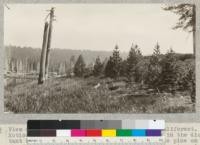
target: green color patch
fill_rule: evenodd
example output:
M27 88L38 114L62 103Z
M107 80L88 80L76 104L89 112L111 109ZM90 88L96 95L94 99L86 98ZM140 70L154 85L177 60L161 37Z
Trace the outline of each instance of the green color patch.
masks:
M116 132L116 136L132 136L132 130L126 129L118 129Z

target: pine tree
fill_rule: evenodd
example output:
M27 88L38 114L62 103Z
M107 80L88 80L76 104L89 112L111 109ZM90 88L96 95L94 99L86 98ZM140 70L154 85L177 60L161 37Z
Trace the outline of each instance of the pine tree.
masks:
M97 57L94 65L94 69L93 72L94 76L99 76L100 75L102 71L103 65L101 62L100 58L98 57Z
M175 53L172 49L172 47L167 53L162 60L161 64L162 68L161 75L160 79L161 79L159 84L162 89L165 89L169 91L173 91L177 89L177 68L176 63L177 61Z
M141 82L143 77L142 74L142 72L140 72L140 66L141 68L140 64L141 66L140 62L143 61L143 57L139 47L138 46L138 45L135 46L137 57L137 61L135 73L135 82Z
M102 73L105 74L106 67L108 62L108 58L107 57L103 60L102 65Z
M65 62L64 64L63 62L59 64L59 74L61 75L65 74Z
M137 45L133 46L133 44L129 52L129 55L127 59L127 76L130 80L131 81L137 81L139 76L138 77L139 73L138 75L139 72L137 70L137 65L139 61L139 60L142 56L141 52Z
M183 3L185 4L178 4L169 6L164 8L164 10L170 11L174 13L179 16L178 22L176 24L173 28L174 29L184 29L182 30L186 31L190 33L193 33L193 51L195 55L196 39L195 40L196 36L196 9L194 4L187 4Z
M74 70L75 76L82 77L84 76L85 70L85 63L83 58L81 54L78 58L74 67Z
M115 78L115 79L119 77L120 76L121 68L122 58L120 56L119 49L117 45L116 45L114 49L113 54L109 59L106 66L105 71L105 75L108 77Z
M158 63L160 58L161 53L160 50L160 45L157 43L154 49L153 55L151 61L150 59L151 63Z
M195 85L196 87L195 81L196 83L195 76L195 60L193 59L189 59L184 61L179 60L177 64L178 70L177 81L178 79L178 86L180 91L184 91L188 90L188 91L190 94L191 99L192 103L195 103L196 99L195 101L195 94L196 90L194 89L196 89Z
M127 75L127 60L123 60L121 64L121 67L120 76L126 77Z
M70 58L70 67L73 68L75 63L75 56L73 54Z
M174 27L172 28L175 29L182 29L186 31L191 32L195 30L195 5L191 4L175 4L177 5L173 5L165 7L164 10L173 12L174 13L178 15L179 15L179 17L178 21Z
M157 43L154 49L153 55L150 58L150 62L148 66L148 76L146 82L149 86L156 88L157 88L159 84L159 80L161 72L160 57L161 57L160 48L159 44Z
M71 77L75 76L74 75L74 71L75 63L75 56L73 54L70 58L69 71L70 78Z
M121 65L122 59L120 56L118 45L116 45L114 50L113 53L113 60L112 58L113 62L113 77L116 78L120 76Z
M196 87L195 72L195 67L194 67L190 69L187 75L188 82L186 83L188 83L188 87L190 92L191 101L192 103L196 103Z
M142 60L141 58L137 64L137 73L136 73L138 77L137 80L137 82L141 83L143 85L145 82L146 84L146 78L149 78L148 73L149 60L146 58L142 58Z
M105 76L110 77L112 78L113 76L113 59L112 61L113 57L112 59L111 55L107 63L104 71L105 75Z

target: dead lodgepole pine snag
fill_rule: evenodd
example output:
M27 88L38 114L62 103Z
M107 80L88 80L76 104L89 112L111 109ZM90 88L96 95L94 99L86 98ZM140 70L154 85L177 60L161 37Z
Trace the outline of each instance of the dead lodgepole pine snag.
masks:
M45 77L47 80L48 76L48 70L49 66L50 52L51 43L52 35L52 26L53 28L52 24L54 20L54 8L51 8L50 13L49 28L48 38L47 45L46 59L45 66Z
M43 84L45 80L45 64L46 58L47 44L48 36L49 26L48 22L45 22L44 30L43 39L42 49L41 53L40 64L40 69L39 73L38 84Z

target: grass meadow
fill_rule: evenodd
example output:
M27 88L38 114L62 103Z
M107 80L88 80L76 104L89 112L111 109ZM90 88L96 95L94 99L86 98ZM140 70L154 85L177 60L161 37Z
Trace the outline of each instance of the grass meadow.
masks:
M148 88L142 87L138 84L130 84L126 83L125 86L119 88L114 90L109 89L108 82L112 82L113 80L104 78L104 79L93 78L54 78L47 80L43 85L38 85L37 80L15 79L16 80L8 79L7 81L7 85L5 85L4 93L5 105L5 112L14 113L183 113L187 113L194 112L194 106L191 102L190 97L187 92L183 92L174 94L162 92L158 92L152 91L150 93ZM97 88L93 87L97 84L97 82L101 85Z

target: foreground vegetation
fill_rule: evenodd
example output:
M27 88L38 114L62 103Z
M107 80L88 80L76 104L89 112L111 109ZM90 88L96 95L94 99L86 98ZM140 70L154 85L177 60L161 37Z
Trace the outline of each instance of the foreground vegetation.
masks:
M11 83L5 86L5 112L24 113L89 113L151 113L190 112L194 112L194 106L191 102L188 92L176 92L176 94L156 92L156 91L140 85L138 84L130 84L122 80L115 81L112 79L106 79L108 78L100 79L92 77L87 79L75 78L72 79L68 78L61 78L49 79L46 83L42 85L38 85L37 80L29 81L20 79L16 84ZM113 89L108 85L114 83L122 83L121 88ZM100 85L97 89L96 87L98 81Z

